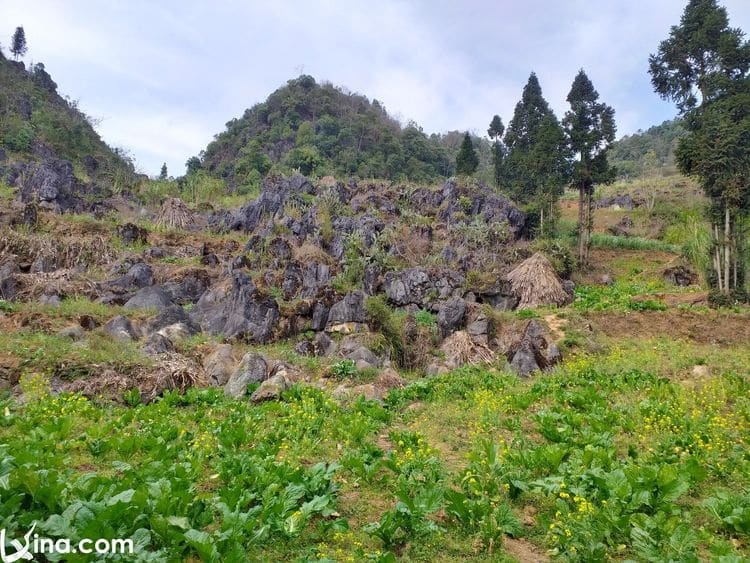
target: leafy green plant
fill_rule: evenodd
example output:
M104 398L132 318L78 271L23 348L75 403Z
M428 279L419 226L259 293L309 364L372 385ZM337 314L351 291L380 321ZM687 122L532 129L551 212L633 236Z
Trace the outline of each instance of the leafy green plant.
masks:
M357 371L354 360L349 359L343 359L336 363L331 366L331 373L338 379L346 379L354 377L357 373Z

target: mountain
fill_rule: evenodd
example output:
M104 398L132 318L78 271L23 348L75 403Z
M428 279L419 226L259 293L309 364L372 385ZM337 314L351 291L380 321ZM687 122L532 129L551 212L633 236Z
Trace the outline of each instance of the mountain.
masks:
M674 154L679 138L685 134L685 128L679 119L665 121L661 124L625 137L614 143L608 155L610 164L616 167L621 177L636 177L648 174L657 173L661 175L668 175L676 173Z
M101 138L92 125L91 119L80 110L75 102L57 93L57 86L41 62L26 68L24 63L8 60L0 52L0 180L20 189L22 199L31 199L34 194L49 207L61 210L81 207L107 194L130 189L138 180L132 163L122 151L111 149Z
M308 175L392 179L397 180L428 181L452 175L454 161L450 151L439 135L428 136L414 122L403 126L389 114L380 102L327 83L317 83L313 77L304 75L290 81L270 95L266 101L246 110L243 116L227 123L225 131L217 135L202 155L202 166L214 176L225 179L230 186L240 190L258 186L260 178L272 171L286 173L296 170Z

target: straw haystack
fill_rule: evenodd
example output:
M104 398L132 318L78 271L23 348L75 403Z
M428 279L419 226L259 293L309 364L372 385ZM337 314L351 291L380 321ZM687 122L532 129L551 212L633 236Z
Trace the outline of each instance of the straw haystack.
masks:
M465 365L478 365L484 363L491 363L495 358L494 352L486 346L473 340L466 331L457 331L444 340L440 347L441 352L443 352L447 361L453 367L457 367Z
M184 229L193 223L193 214L182 199L176 198L167 198L163 204L157 216L156 221L157 224L171 228Z
M506 276L511 285L511 291L519 300L518 309L531 308L544 305L561 305L569 301L569 295L564 289L561 282L552 265L546 257L540 253L536 253L520 264Z

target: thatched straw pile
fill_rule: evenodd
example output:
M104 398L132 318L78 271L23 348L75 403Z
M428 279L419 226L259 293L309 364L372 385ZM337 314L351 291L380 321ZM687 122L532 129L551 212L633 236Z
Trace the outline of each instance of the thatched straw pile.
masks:
M546 257L539 253L535 254L520 264L508 274L507 278L511 284L511 292L520 299L518 307L520 309L537 307L543 305L561 305L567 302L569 297L563 286L552 265Z
M157 224L171 228L179 229L183 229L192 224L194 219L193 214L182 199L176 198L168 198L163 204L157 216L156 221Z
M466 331L457 331L444 340L439 349L445 354L446 359L453 362L456 366L460 366L468 364L473 365L477 365L494 361L495 355L493 351L483 344L475 342Z

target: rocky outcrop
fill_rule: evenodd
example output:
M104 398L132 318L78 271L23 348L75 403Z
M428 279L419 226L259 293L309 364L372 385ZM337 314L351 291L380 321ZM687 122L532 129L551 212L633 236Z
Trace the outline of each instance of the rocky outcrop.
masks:
M364 329L367 322L367 313L365 309L365 302L366 296L364 292L360 290L356 290L349 293L342 299L336 303L331 307L327 317L326 330L330 332L336 332L349 333Z
M684 287L697 284L699 280L697 274L689 268L685 266L676 266L665 269L662 274L663 281L679 286Z
M465 281L463 275L456 271L446 268L436 268L431 270L424 268L413 268L395 272L388 272L385 276L383 282L383 289L390 302L395 305L402 306L413 304L425 308L430 308L438 300L442 300L452 297L461 297L464 292L463 288Z
M292 370L285 364L278 364L272 371L268 378L260 384L260 386L254 391L250 397L251 402L258 403L270 400L275 400L280 398L283 392L291 388L295 382L299 380L299 375Z
M149 286L141 289L124 304L125 309L152 309L161 310L172 304L171 298L168 293L158 286Z
M194 308L192 318L210 335L222 335L228 339L262 342L268 341L271 337L280 317L278 304L273 298L258 291L251 278L243 272L235 271L232 274L232 284L229 290L221 286L206 291Z
M510 346L506 353L507 358L512 369L521 377L526 377L535 371L545 369L561 361L562 357L558 347L553 343L549 343L545 337L545 330L539 321L532 319L525 326L520 336Z

